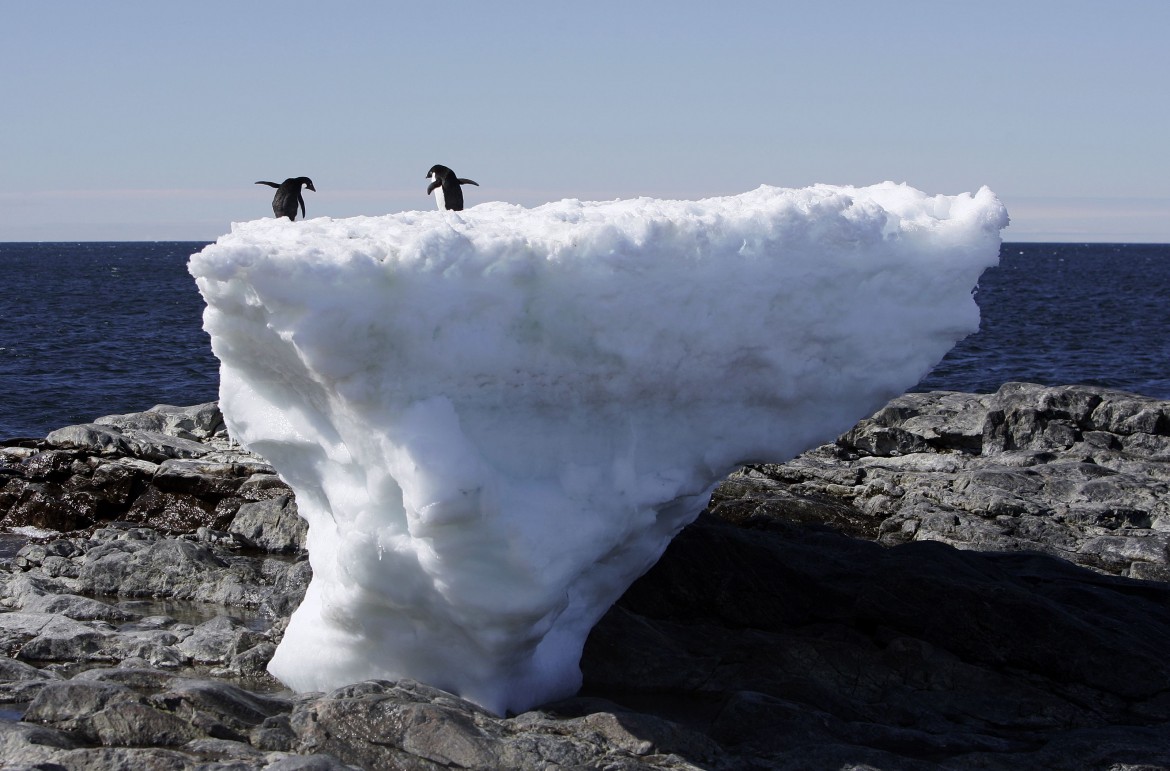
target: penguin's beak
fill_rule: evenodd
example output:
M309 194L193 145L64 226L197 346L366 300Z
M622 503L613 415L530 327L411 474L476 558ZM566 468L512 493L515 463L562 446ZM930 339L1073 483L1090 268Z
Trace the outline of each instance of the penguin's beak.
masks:
M310 181L306 186L309 190L316 192L316 190L314 186Z

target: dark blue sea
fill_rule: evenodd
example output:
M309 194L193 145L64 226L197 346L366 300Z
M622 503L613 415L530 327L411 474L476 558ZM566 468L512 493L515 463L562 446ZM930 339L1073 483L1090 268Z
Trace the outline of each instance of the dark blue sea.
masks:
M158 404L189 405L218 399L218 365L201 325L204 303L186 267L188 257L206 244L164 242L88 243L0 243L0 385L0 438L41 437L55 428L92 420L103 415L141 411Z
M205 244L188 242L135 242L127 243L0 243L0 385L0 439L43 436L53 429L110 414L143 411L159 403L189 405L217 399L218 366L201 325L203 302L186 268L187 258ZM1170 245L1124 244L1004 244L1000 266L984 273L976 297L982 311L982 330L960 343L917 388L991 392L1007 381L1020 380L1054 385L1078 383L1107 386L1170 400Z

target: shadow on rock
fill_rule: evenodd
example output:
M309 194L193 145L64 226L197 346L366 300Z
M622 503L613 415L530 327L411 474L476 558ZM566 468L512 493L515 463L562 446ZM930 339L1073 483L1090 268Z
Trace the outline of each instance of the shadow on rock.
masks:
M772 768L837 768L839 763L867 763L880 768L1093 768L1118 763L1170 763L1170 666L1162 645L1170 633L1170 585L1102 575L1038 553L970 553L931 541L888 548L821 527L795 524L766 516L746 517L737 525L706 514L676 538L658 564L628 591L588 638L583 663L587 692L684 725L717 741L727 753Z

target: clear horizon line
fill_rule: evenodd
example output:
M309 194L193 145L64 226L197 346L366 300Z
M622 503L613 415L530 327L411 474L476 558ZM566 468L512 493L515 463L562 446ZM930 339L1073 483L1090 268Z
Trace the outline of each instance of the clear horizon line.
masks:
M92 237L53 239L28 238L24 239L5 239L0 236L0 245L38 243L43 244L60 243L64 244L75 243L213 243L219 236L212 238L97 238ZM1170 241L1158 240L1121 240L1105 237L1057 237L1052 233L1052 237L1039 237L1005 238L1000 243L1005 246L1015 244L1065 244L1170 246Z
M28 190L0 190L0 199L66 197L102 197L115 198L142 195L153 195L202 197L229 194L251 195L254 191L252 184L224 187L129 187L107 188L59 188ZM1170 203L1170 195L1093 195L1023 194L1003 193L993 188L996 195L1022 201L1065 201L1069 202L1106 201L1122 202L1133 201ZM608 197L658 197L677 196L681 193L591 189L569 195L546 188L522 187L491 188L506 193L530 196L550 195L579 200L583 195ZM354 196L375 194L380 195L417 195L419 187L349 187L323 190L333 195ZM792 189L802 189L816 185L792 187L761 182L756 187L763 185ZM697 194L703 197L721 197L729 193L714 192Z

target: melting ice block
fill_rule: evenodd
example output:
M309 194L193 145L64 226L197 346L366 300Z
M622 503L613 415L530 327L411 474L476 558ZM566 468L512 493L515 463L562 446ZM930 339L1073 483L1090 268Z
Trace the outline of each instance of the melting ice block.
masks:
M313 581L269 667L275 676L297 691L326 689L366 678L410 677L460 694L502 714L575 693L580 683L579 657L588 631L628 585L656 561L674 534L700 513L714 484L741 461L780 461L833 437L918 380L980 320L972 292L983 269L996 263L1006 212L992 192L932 197L906 186L887 183L871 187L760 188L742 195L691 202L645 199L592 203L567 200L530 209L495 202L456 212L410 212L371 218L244 222L191 259L190 268L207 303L204 322L221 365L221 407L233 436L269 460L294 490L308 529Z

